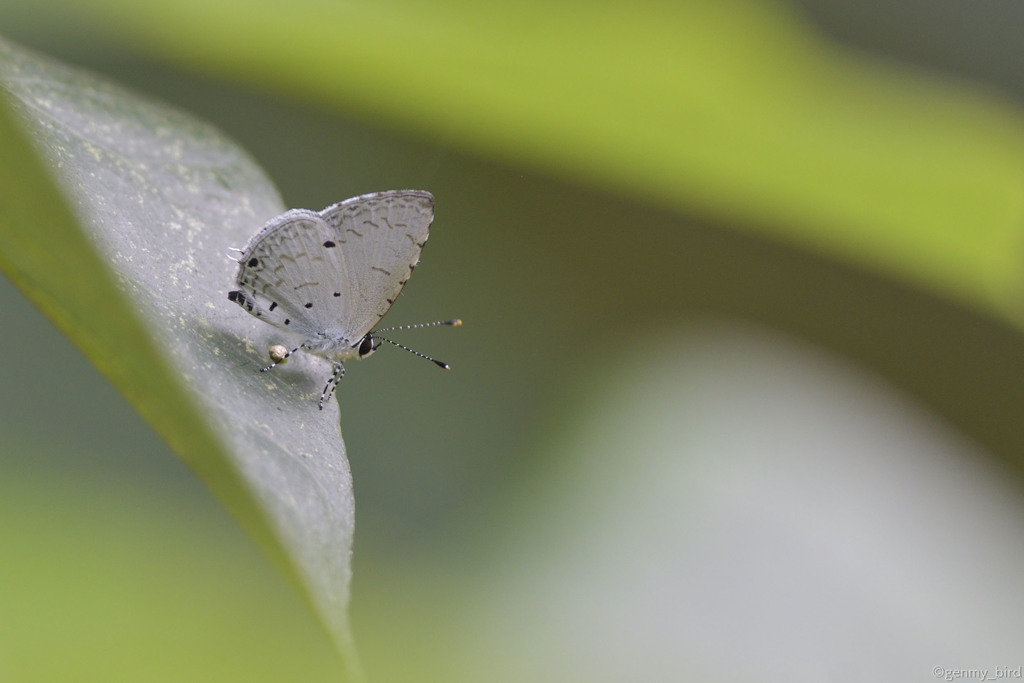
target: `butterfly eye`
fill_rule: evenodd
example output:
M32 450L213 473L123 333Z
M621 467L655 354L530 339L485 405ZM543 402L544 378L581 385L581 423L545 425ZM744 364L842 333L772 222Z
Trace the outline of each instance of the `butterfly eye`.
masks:
M358 352L360 359L373 353L376 347L374 346L372 334L366 334L359 345Z

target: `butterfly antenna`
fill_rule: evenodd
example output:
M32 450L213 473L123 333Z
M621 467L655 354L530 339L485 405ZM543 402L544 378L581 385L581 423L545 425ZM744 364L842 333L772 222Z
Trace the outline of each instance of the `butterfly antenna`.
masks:
M381 341L386 342L411 353L419 357L430 361L442 368L447 370L451 368L448 364L421 353L392 340L376 335L380 331L386 331L410 329L443 325L459 326L463 322L457 318L453 320L443 321L410 325L396 326L373 331L372 338L376 341Z
M375 336L377 332L384 332L398 330L402 330L429 327L445 325L452 326L461 326L462 322L461 319L451 319L453 320L440 321L409 325L405 325L382 328L373 331Z

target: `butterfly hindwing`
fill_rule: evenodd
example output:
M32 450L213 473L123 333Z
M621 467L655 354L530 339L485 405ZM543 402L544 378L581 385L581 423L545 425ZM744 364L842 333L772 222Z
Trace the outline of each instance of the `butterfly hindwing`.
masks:
M347 279L347 263L333 250L322 245L331 241L333 231L316 212L293 209L270 223L253 238L243 253L236 278L241 294L234 294L232 299L255 316L280 328L296 332L313 338L351 317L349 301L341 290L330 283L339 284Z

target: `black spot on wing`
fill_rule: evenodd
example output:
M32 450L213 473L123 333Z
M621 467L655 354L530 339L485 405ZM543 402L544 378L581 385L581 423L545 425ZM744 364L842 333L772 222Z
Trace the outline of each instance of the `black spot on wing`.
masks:
M228 293L228 299L242 307L244 309L251 313L256 305L255 300L250 296L244 292L239 290L235 290Z
M324 248L332 248L336 246L336 243L330 240L328 240L323 243Z

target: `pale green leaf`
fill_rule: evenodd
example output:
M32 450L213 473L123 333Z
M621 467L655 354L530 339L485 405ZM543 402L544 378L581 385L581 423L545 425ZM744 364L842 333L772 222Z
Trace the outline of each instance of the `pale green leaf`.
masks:
M302 358L272 373L260 373L268 346L280 337L226 299L236 267L227 256L230 247L242 247L261 225L284 209L275 188L251 159L220 132L183 113L135 95L92 76L0 42L0 82L6 95L0 103L0 266L109 377L298 584L354 669L347 615L354 513L351 478L333 400L322 413L315 402L329 371Z

